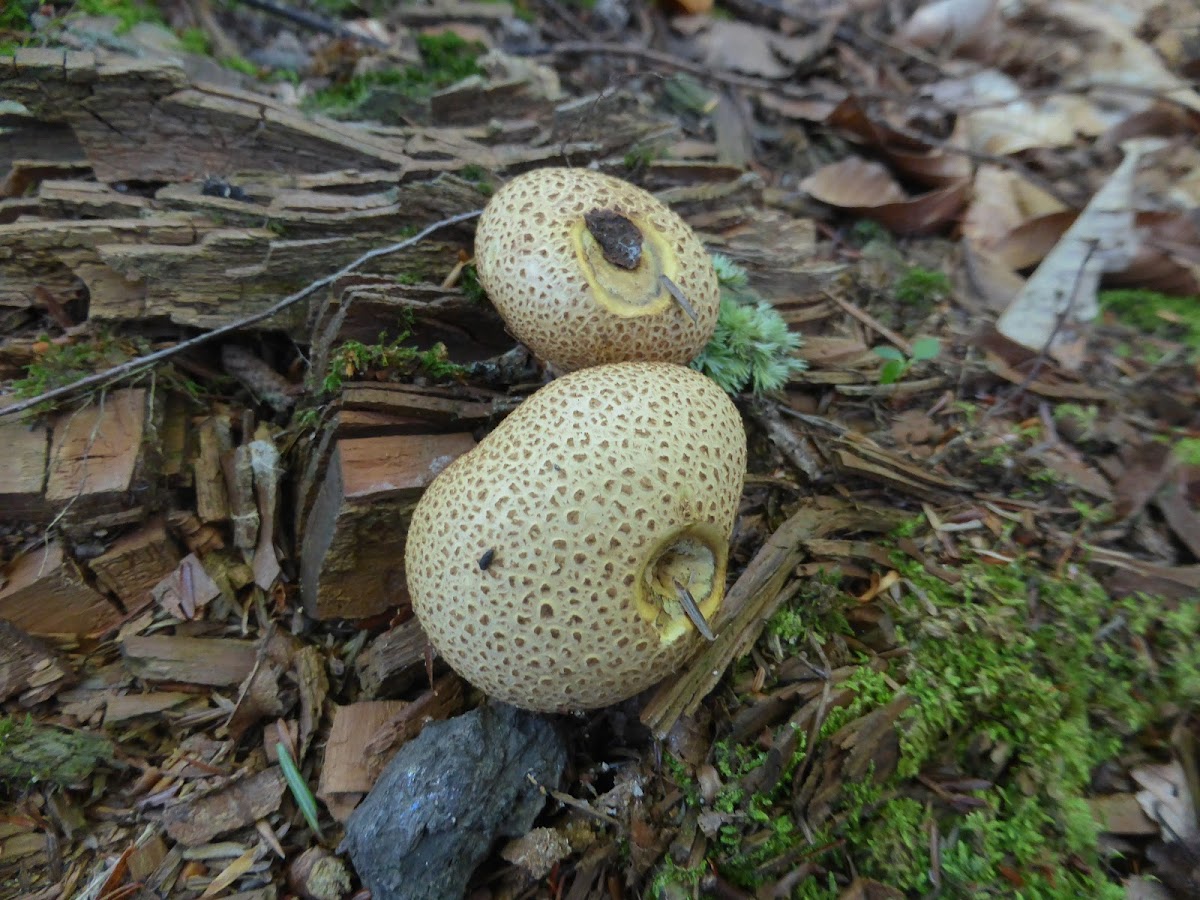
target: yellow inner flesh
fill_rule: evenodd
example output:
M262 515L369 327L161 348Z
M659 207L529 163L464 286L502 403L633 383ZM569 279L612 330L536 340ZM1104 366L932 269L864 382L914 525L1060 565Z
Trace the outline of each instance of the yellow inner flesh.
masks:
M642 618L655 626L662 643L668 644L697 629L684 610L676 582L687 588L706 621L710 623L723 598L726 558L723 541L708 528L700 526L686 529L668 539L651 553L638 584L637 607Z
M572 244L583 272L599 305L608 312L621 317L633 317L660 314L672 305L673 299L662 286L659 276L664 275L679 284L679 263L673 248L658 232L637 217L626 216L639 230L643 237L641 264L629 271L607 261L599 244L587 228L582 215L572 230Z

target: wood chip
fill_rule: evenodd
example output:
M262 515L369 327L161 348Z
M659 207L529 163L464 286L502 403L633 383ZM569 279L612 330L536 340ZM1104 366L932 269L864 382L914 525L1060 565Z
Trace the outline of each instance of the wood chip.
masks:
M191 700L195 699L195 695L179 692L152 692L144 694L131 694L114 696L107 699L104 722L105 726L111 726L140 716L155 715Z
M196 638L161 635L127 637L121 644L125 665L133 675L145 681L190 683L214 686L228 686L241 684L253 670L256 657L256 644L251 641L220 638Z
M32 705L46 700L75 680L75 674L65 657L42 642L31 637L9 621L0 620L0 702L22 692L26 692L22 698L23 705Z
M96 634L115 627L122 618L120 610L88 585L77 567L65 554L60 543L52 542L41 549L28 553L17 560L7 574L7 582L0 590L0 617L33 635L76 634Z
M186 846L196 846L207 842L218 836L248 826L278 810L286 785L282 772L277 766L235 782L211 793L169 806L164 810L163 823L168 835L174 840Z
M209 575L194 552L179 562L174 570L154 586L152 593L154 600L166 611L178 619L185 620L195 619L209 603L216 599L221 593L219 586Z
M96 575L97 581L120 600L127 613L136 613L153 601L153 588L179 564L180 554L175 542L168 534L162 519L155 519L137 530L118 539L102 554L89 562L88 567Z

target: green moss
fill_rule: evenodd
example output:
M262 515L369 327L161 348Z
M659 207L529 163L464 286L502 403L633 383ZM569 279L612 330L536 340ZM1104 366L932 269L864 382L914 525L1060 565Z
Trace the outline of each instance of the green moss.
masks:
M76 784L87 779L97 767L112 759L114 747L105 736L89 732L68 730L37 725L28 717L20 720L10 717L0 717L0 780L22 790L33 784L45 782L66 786Z
M695 779L690 774L686 765L680 760L670 753L665 753L663 759L666 768L676 785L682 793L686 804L692 807L698 807L700 803L699 787Z
M688 869L679 865L668 854L658 868L649 887L648 896L657 900L682 900L695 896L703 872L702 868Z
M203 29L193 27L183 29L179 35L180 42L183 49L190 53L207 56L211 54L211 42L209 36Z
M142 341L120 340L105 332L100 332L87 341L78 343L52 343L44 336L40 339L48 345L25 369L25 377L15 380L11 386L16 398L29 399L56 388L70 384L84 377L126 362L147 349Z
M807 368L806 362L795 354L803 342L800 334L791 330L775 308L747 289L747 273L729 259L718 254L712 258L722 287L718 320L714 336L690 365L711 378L728 393L738 393L750 387L755 394L781 389L792 376Z
M794 647L802 643L807 644L814 640L818 643L823 643L833 634L848 635L852 633L842 611L847 600L839 586L841 575L836 571L823 571L814 578L806 582L794 598L779 607L768 621L765 630L767 634L779 640L782 644Z
M863 664L842 683L844 688L855 692L855 696L849 705L830 710L821 727L820 737L824 739L834 734L845 725L866 714L891 702L896 696L895 682L882 672L877 672Z
M712 759L725 784L712 806L731 817L710 849L710 862L733 884L754 891L765 878L765 864L784 854L794 862L801 855L845 879L855 872L919 897L933 892L930 836L937 833L943 897L1118 898L1122 889L1109 875L1086 799L1093 771L1155 724L1200 708L1200 658L1193 646L1200 629L1200 606L1141 596L1118 600L1080 571L1058 578L1027 561L1000 567L964 561L959 584L947 585L906 556L894 558L907 590L897 603L886 603L907 656L896 657L886 676L864 665L839 685L855 694L849 707L830 710L819 731L818 746L828 752L832 732L904 695L914 700L897 725L900 753L896 772L886 779L857 778L841 784L830 816L809 840L797 831L790 807L793 773L804 757L801 747L775 788L747 797L741 783L766 760L759 746L715 742ZM842 611L854 602L827 577L814 602L802 596L768 621L765 643L799 643L811 628L825 646L850 630ZM931 794L915 777L940 771L956 772L980 782L957 808ZM837 898L841 887L815 877L796 887L793 897ZM919 526L916 519L903 533L910 537Z
M411 338L409 331L404 331L390 342L381 334L379 344L367 345L357 341L348 341L338 347L331 355L327 372L322 383L322 389L327 392L337 392L344 381L371 371L385 371L394 376L401 377L421 375L440 380L458 379L466 375L463 367L449 361L445 345L438 343L424 351L403 344Z
M485 48L479 43L466 41L457 35L448 33L433 35L418 35L417 42L422 59L422 65L361 74L317 92L307 102L308 107L335 114L353 112L377 89L386 88L408 97L421 99L466 77L484 73L475 61Z
M491 196L495 190L495 186L490 179L487 170L478 165L471 164L463 167L460 174L463 179L475 184L484 196Z
M1126 325L1152 335L1182 342L1194 350L1200 350L1200 298L1173 296L1145 290L1112 290L1099 292L1100 307Z
M880 242L888 244L894 244L894 240L890 232L881 224L872 220L864 219L856 222L850 230L849 238L851 243L860 248L874 242Z
M251 77L258 77L260 70L255 64L244 58L235 56L222 58L220 61L223 66L232 70Z
M930 879L929 836L932 813L925 805L910 797L897 797L884 801L879 790L861 790L852 801L856 808L851 820L853 824L857 862L867 871L880 874L881 879L891 885L903 884L911 891L923 893L933 888ZM864 780L864 785L870 788L870 780ZM855 787L849 786L851 794Z
M898 784L933 764L948 764L997 783L982 795L987 807L962 818L942 816L941 834L958 834L945 876L963 892L982 891L999 883L999 866L1016 868L1030 897L1118 896L1104 877L1095 832L1083 800L1093 768L1116 755L1123 741L1158 718L1162 704L1200 706L1200 667L1191 648L1200 613L1192 603L1175 608L1156 599L1112 600L1098 584L1079 573L1061 580L1017 564L1001 568L967 565L960 585L953 589L909 562L902 571L925 599L909 598L901 624L911 637L905 692L918 702L903 716ZM1125 622L1117 638L1096 638L1113 621ZM853 835L851 843L868 849L870 834ZM902 888L921 891L924 884L891 882ZM1082 861L1078 869L1064 866L1068 857ZM893 865L877 870L881 878L896 870ZM1029 614L1036 597L1037 615Z
M1073 403L1062 403L1054 408L1052 416L1055 422L1070 423L1078 432L1079 440L1086 440L1093 436L1093 432L1099 421L1100 407L1094 404L1084 405Z
M470 263L463 267L460 280L460 286L467 299L477 303L483 303L487 300L486 293L478 279L478 273L475 263Z
M32 30L31 15L38 10L41 0L7 0L3 9L0 9L0 30L22 32Z
M1173 448L1175 456L1182 462L1187 465L1200 465L1200 438L1184 438L1179 440L1175 443Z
M896 299L903 303L916 306L926 307L948 296L951 287L949 277L943 272L915 266L908 269L897 281L894 292Z
M75 11L97 16L114 16L120 21L115 33L120 34L129 31L133 26L142 22L150 22L158 24L166 24L161 12L152 4L145 3L140 0L76 0L74 7Z
M629 172L636 172L645 168L660 155L659 149L652 144L644 143L633 146L623 157L623 166Z

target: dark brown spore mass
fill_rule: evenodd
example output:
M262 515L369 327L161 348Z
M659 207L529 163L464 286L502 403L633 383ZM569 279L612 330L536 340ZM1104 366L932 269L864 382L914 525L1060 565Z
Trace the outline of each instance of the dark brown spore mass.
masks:
M640 264L643 238L641 232L634 223L614 210L604 209L595 209L586 213L584 217L587 228L600 247L604 258L611 264L627 270L633 270Z

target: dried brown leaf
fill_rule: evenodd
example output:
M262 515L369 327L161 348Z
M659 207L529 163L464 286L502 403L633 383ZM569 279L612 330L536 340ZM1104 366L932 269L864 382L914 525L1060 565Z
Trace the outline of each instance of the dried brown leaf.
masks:
M971 42L985 32L987 28L995 22L998 0L935 0L918 9L900 31L898 37L918 47L926 48L935 47L951 52Z
M822 167L801 182L800 187L816 199L833 206L848 209L858 209L905 201L907 196L888 170L880 163L867 161L856 156Z

